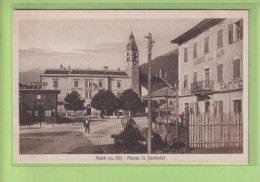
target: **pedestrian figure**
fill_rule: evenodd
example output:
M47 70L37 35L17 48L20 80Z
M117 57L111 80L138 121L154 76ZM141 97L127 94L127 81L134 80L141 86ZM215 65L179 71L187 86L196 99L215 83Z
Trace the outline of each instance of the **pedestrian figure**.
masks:
M88 132L89 134L90 126L90 121L87 117L85 121L84 120L85 133Z

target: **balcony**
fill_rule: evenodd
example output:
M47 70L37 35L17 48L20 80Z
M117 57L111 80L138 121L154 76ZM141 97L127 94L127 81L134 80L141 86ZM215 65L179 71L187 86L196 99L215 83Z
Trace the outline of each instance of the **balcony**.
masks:
M200 81L192 83L191 84L191 93L194 94L207 94L207 93L209 94L213 92L214 90L214 81L212 80L202 80L204 81Z

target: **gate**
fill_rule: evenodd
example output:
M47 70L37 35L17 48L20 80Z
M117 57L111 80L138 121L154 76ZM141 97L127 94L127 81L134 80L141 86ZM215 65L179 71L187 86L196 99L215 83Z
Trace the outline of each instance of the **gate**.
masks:
M189 148L203 148L226 147L242 147L243 143L243 129L242 112L238 113L230 114L215 115L211 115L207 113L197 114L194 113L189 115Z

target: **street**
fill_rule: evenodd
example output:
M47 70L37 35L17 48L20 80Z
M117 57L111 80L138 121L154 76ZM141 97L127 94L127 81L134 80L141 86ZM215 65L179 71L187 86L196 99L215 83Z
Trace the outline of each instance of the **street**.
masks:
M111 136L111 134L117 134L123 129L121 124L120 119L92 119L90 126L90 134L86 133L84 128L83 123L56 124L54 126L51 124L45 124L41 127L37 124L30 127L26 126L20 126L20 153L23 154L79 154L102 153L122 153L114 147L114 140ZM147 124L147 118L135 118L135 120L140 126L145 127Z
M147 151L145 146L131 146L127 145L115 146L113 137L112 139L110 134L117 134L123 130L120 119L116 118L106 119L92 119L90 126L90 133L85 134L85 130L83 124L78 122L66 124L55 124L54 126L51 124L43 124L41 128L38 123L30 127L26 126L20 126L20 154L109 154L132 153L146 153ZM193 149L188 153L201 153L199 154L208 153L242 153L243 151L242 147L231 147L227 148L221 147L223 148L211 148ZM186 153L185 148L174 149L172 148L161 148L153 151L153 153ZM147 127L147 118L143 117L144 118L134 118L137 124L143 127Z

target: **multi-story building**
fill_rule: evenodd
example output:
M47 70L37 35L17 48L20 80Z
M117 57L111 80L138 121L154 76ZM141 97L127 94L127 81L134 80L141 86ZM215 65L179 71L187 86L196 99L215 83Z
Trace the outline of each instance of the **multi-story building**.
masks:
M170 42L178 44L179 86L179 104L180 112L185 112L187 108L195 112L216 113L232 113L241 112L242 108L243 86L243 19L235 19L206 19Z
M68 70L61 65L59 69L49 69L44 72L41 76L41 82L46 82L46 86L42 89L55 89L61 92L58 97L59 102L62 103L67 94L73 91L77 91L80 93L81 97L85 99L85 103L90 109L91 98L101 89L111 90L118 98L121 94L121 93L130 88L134 90L138 95L140 94L139 77L139 61L138 50L133 33L131 31L127 45L126 52L126 58L125 63L126 67L125 70L110 70L105 66L103 70L83 69L71 69L69 66ZM59 106L60 110L64 110L62 106Z
M58 95L60 91L58 90L36 89L31 86L28 86L24 84L19 83L19 110L20 124L31 124L31 125L37 122L42 122L44 121L50 123L55 123L57 118L57 101Z

